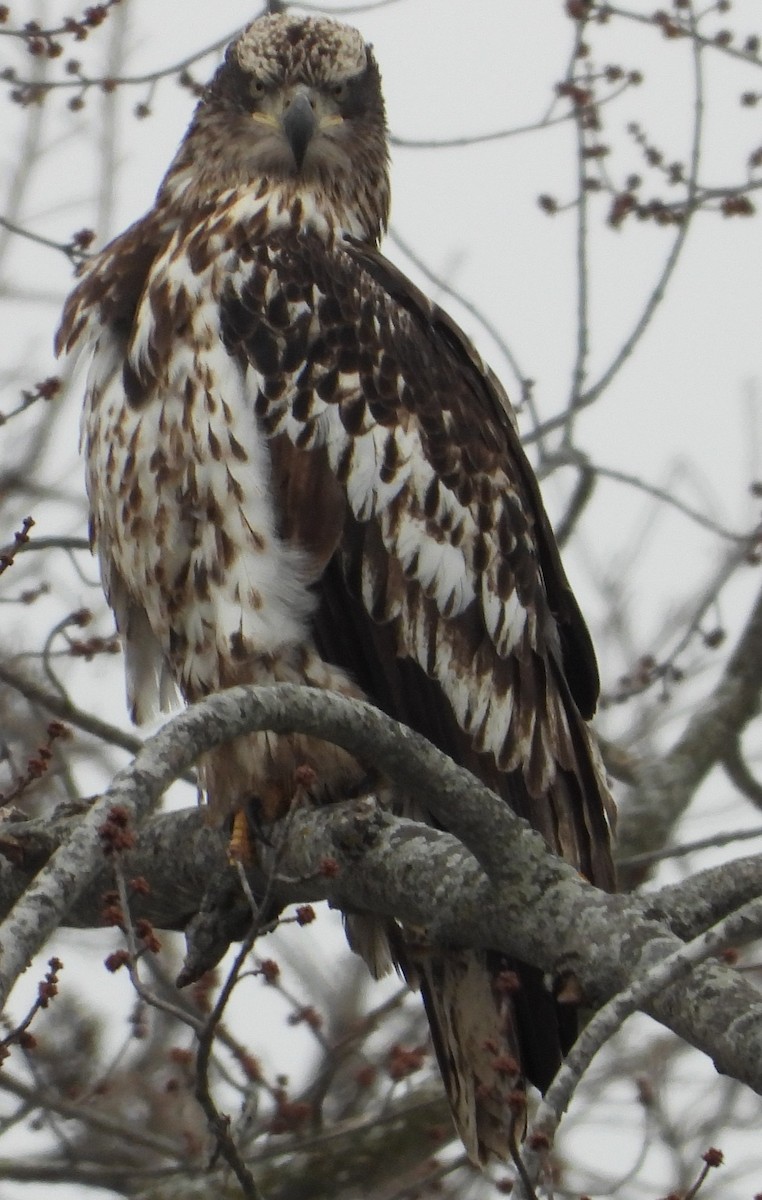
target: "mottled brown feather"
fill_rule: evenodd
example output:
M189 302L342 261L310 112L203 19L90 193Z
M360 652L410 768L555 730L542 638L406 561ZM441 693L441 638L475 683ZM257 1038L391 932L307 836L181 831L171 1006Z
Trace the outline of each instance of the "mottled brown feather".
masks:
M569 585L507 397L460 328L376 250L389 207L384 109L376 63L358 33L332 21L283 15L258 19L232 44L201 102L151 211L90 261L66 306L56 345L63 351L88 342L94 349L84 423L92 528L106 590L125 644L130 707L138 720L177 686L187 701L233 683L295 680L368 698L417 730L488 784L556 850L600 887L613 887L604 774L584 720L594 712L599 680L590 638ZM425 933L350 913L347 936L378 974L392 955L422 994L457 1127L474 1160L508 1153L509 1094L525 1075L545 1088L573 1034L574 1014L557 1006L536 971L495 954L429 946ZM202 767L210 802L218 814L256 798L265 819L275 819L294 797L296 768L307 763L316 776L313 798L321 803L351 792L363 779L363 764L315 739L254 735L208 755ZM282 114L307 92L318 130L296 156ZM400 809L434 822L421 798L396 797Z

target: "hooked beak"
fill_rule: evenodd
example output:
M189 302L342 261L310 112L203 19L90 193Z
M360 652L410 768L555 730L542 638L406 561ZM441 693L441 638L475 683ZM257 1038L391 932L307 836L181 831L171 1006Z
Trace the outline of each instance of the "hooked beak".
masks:
M282 126L293 153L297 168L301 169L309 144L313 137L317 126L317 119L308 95L304 92L299 92L287 107L282 117Z

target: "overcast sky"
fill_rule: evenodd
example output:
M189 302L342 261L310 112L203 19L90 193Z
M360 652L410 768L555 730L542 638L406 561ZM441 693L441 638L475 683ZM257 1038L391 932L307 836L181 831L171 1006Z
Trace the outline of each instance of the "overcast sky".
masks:
M597 462L673 488L687 502L734 531L749 528L756 516L747 485L762 474L758 422L762 364L762 253L758 221L701 216L659 317L604 398L580 419L579 445ZM575 345L575 211L549 218L536 203L542 192L568 202L575 190L574 127L567 124L450 150L394 146L392 228L434 272L481 310L506 343L524 375L535 379L535 399L543 420L561 411L568 396ZM374 47L383 75L391 133L400 140L442 139L519 128L548 116L572 46L573 24L562 17L562 0L399 0L351 16ZM107 101L90 92L84 110L72 114L57 94L39 111L46 154L28 166L30 181L17 221L35 232L63 242L83 226L94 227L105 241L146 210L187 123L194 100L171 79L121 89ZM722 555L724 545L678 514L664 514L651 529L652 505L641 494L614 482L601 485L567 561L599 642L603 683L612 685L624 666L622 652L602 625L601 579L623 577L637 600L640 619L634 651L648 653L668 607L693 594ZM631 22L592 31L595 61L641 71L645 81L605 109L613 175L645 171L640 151L624 130L639 121L671 161L688 159L694 110L693 65L689 44L664 41L649 27ZM130 0L86 43L65 48L99 74L108 52L125 75L149 74L221 39L256 14L243 0ZM0 260L0 412L15 406L17 391L56 371L50 347L61 301L71 284L71 269L64 256L17 239ZM606 198L592 205L590 382L604 370L641 311L675 234L650 223L616 231L605 226ZM748 152L761 142L759 109L739 105L741 91L760 89L760 72L720 53L707 53L703 88L706 117L701 182L706 185L744 181ZM85 533L81 473L76 451L79 396L69 395L47 462L52 482L65 485L73 503L35 509L39 532ZM28 110L4 107L0 161L0 213L11 203L19 151L28 132ZM448 297L439 297L477 342L514 397L520 392L510 363L474 314ZM35 614L50 626L68 607L99 602L72 571ZM116 721L125 722L119 663L112 663L95 704ZM750 571L725 596L719 618L731 625L744 612L757 581ZM725 21L745 35L762 26L759 0L737 0ZM71 10L70 3L21 1L11 11L52 21ZM563 512L572 476L559 472L545 492L551 514ZM12 456L34 425L34 413L15 423L0 447L0 456ZM437 291L390 239L385 249L429 294ZM26 74L35 66L19 47L0 42L0 54ZM29 613L9 614L10 636L28 640ZM72 666L72 685L91 688L92 670ZM191 68L204 81L219 60L213 54ZM145 100L153 114L140 122L131 112ZM630 0L631 11L648 14L650 0ZM96 771L82 780L88 789L104 782ZM114 188L103 198L103 162ZM111 619L102 607L99 625L107 632ZM612 731L628 718L604 717ZM325 12L353 11L338 4Z

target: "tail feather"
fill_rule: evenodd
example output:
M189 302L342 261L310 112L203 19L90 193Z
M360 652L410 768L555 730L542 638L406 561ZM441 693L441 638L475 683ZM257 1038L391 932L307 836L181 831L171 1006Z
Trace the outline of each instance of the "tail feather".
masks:
M563 1049L549 1031L558 1028L557 1007L543 985L540 972L491 951L431 948L423 930L403 929L396 923L364 913L343 914L349 946L363 958L376 979L396 965L410 987L421 992L436 1056L456 1129L473 1163L485 1165L493 1155L504 1160L510 1153L512 1135L520 1138L523 1128L523 1094L527 1077L541 1087L548 1086Z
M432 954L415 962L435 1050L457 1131L472 1162L484 1165L492 1155L504 1160L509 1154L512 1129L518 1123L519 1134L523 1128L523 1113L516 1103L517 1095L523 1088L520 1041L510 989L491 968L486 951L452 951L445 954Z

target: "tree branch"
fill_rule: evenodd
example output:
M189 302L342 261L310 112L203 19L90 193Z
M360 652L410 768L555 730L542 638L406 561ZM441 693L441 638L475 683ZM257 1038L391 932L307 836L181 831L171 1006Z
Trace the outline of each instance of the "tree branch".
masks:
M762 900L756 898L742 908L653 966L627 988L611 999L594 1015L580 1035L561 1066L538 1108L527 1134L527 1149L524 1156L525 1174L516 1183L515 1200L532 1200L524 1184L525 1177L530 1187L539 1179L548 1148L552 1144L560 1121L570 1104L575 1090L599 1049L620 1029L627 1018L666 988L687 976L695 966L737 939L745 940L762 930Z
M120 729L79 708L66 698L52 692L22 671L18 670L7 661L1 661L0 666L0 681L16 691L31 703L40 706L59 719L66 722L106 743L118 746L136 755L143 744L143 739Z
M626 806L621 810L618 831L620 851L623 858L648 853L663 847L676 823L686 810L698 786L716 764L725 762L741 731L758 714L762 681L762 589L758 595L746 625L717 686L688 723L684 731L670 751L656 762L646 764L636 771L639 784L628 794ZM643 875L637 870L624 874L623 886L633 886Z
M431 943L500 949L561 979L573 974L585 999L597 1007L683 945L671 927L667 902L680 899L679 890L643 897L607 895L584 882L572 867L548 852L541 838L494 795L419 737L369 706L317 690L283 685L270 688L238 688L213 696L176 718L146 744L133 765L118 774L110 790L88 810L15 906L0 931L4 951L0 974L5 995L30 955L94 886L103 889L105 865L97 834L107 811L117 803L140 820L156 803L165 786L203 751L252 729L294 730L331 739L369 763L382 764L388 778L408 791L421 792L442 825L455 827L457 835L391 815L372 799L290 814L291 833L277 865L276 898L281 903L325 898L341 909L369 911L427 929ZM648 1001L646 1012L713 1057L719 1069L762 1092L762 997L741 977L720 964L706 964ZM148 828L153 842L139 849L149 860L145 873L156 893L176 892L184 921L199 907L200 881L225 868L224 837L202 826L196 812L155 819ZM155 836L162 822L175 833L164 849L172 857L162 862L156 852L162 838ZM758 896L762 869L753 859L744 881ZM266 848L261 849L263 877L252 876L252 888L261 888L269 867ZM327 858L339 864L337 876L323 870ZM725 893L726 903L744 902L737 890ZM204 865L183 863L197 854ZM705 892L712 873L704 873Z

